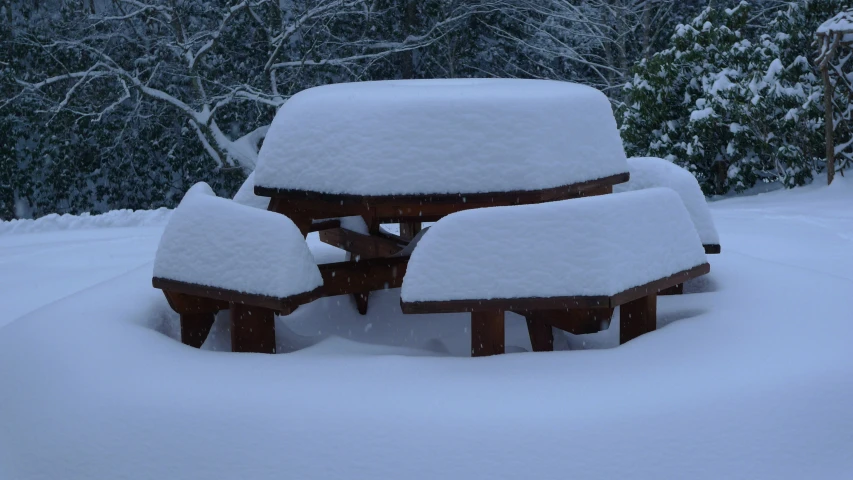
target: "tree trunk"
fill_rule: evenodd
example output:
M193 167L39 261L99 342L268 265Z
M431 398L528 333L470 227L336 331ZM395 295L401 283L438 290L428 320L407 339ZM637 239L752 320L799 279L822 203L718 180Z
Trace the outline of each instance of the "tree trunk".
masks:
M828 65L821 70L824 86L824 104L826 152L827 184L831 184L833 180L835 171L834 152L834 137L833 105L832 101L833 93L833 87L829 78Z
M404 37L408 37L414 31L417 18L417 0L403 0L405 3L405 11L403 25L403 31ZM415 79L414 50L408 50L401 53L401 74L403 79Z

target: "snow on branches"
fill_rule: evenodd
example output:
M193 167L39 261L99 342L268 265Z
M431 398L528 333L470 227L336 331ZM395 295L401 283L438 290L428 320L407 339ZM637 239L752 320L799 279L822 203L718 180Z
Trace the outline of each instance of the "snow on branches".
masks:
M160 102L180 114L217 168L240 168L249 173L254 167L259 146L274 112L306 77L314 77L313 84L339 80L333 71L355 72L386 57L430 45L474 11L474 7L456 9L424 30L401 39L372 37L369 25L376 12L371 10L374 3L366 0L245 0L228 2L211 0L115 0L110 10L88 15L84 33L59 37L38 46L49 51L73 52L90 61L86 68L32 81L18 80L26 92L40 96L46 109L52 112L68 111L100 119L120 107L142 102ZM108 84L111 98L98 105L85 101L75 102L75 96L92 83ZM237 49L242 42L233 41L238 35L250 38L251 52Z

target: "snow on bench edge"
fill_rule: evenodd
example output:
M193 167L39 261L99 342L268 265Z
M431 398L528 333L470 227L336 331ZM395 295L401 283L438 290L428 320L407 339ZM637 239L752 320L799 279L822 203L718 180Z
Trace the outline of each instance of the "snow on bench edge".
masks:
M614 186L614 192L618 193L657 187L665 187L674 190L680 197L688 211L703 244L714 245L721 243L704 195L694 175L687 170L664 159L653 157L633 157L628 159L630 178L628 182Z
M277 113L260 152L255 177L256 186L361 195L472 193L541 189L588 181L627 172L626 157L608 98L599 91L583 85L555 81L508 79L446 79L382 81L326 85L305 90L289 99Z
M690 218L677 193L669 189L655 188L645 190L532 205L478 209L454 213L437 222L424 236L412 254L402 286L401 299L406 302L538 297L611 295L706 263L704 250Z
M165 229L156 253L154 276L168 279L255 294L277 297L285 297L310 291L322 285L322 278L304 238L297 227L285 216L236 203L231 200L217 197L206 183L198 183L191 188L173 214Z

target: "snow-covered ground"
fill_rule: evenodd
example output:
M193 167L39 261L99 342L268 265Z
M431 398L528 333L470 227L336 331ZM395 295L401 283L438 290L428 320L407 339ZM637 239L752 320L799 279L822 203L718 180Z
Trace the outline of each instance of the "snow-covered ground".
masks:
M358 316L348 298L330 298L307 305L277 324L280 355L230 354L226 319L221 316L202 352L177 343L177 320L158 291L150 288L151 262L162 226L141 226L72 230L28 227L31 233L0 234L0 367L0 478L26 479L159 478L202 479L271 478L536 478L845 479L853 477L853 319L848 301L853 282L853 181L840 177L832 187L815 186L714 202L712 206L724 253L710 258L713 273L687 286L688 295L660 298L658 330L615 349L618 321L598 335L559 338L561 351L468 359L468 323L465 315L401 316L397 290L374 294L368 316ZM508 314L508 352L530 349L521 319ZM316 255L331 258L341 253L319 244L314 234L309 240Z

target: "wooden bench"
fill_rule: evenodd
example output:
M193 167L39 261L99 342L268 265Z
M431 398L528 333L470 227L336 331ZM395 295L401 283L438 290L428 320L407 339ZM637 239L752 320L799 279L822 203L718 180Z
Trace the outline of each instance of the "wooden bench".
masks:
M300 306L322 297L363 293L401 286L412 247L390 236L386 238L374 237L342 227L350 222L345 219L334 219L315 222L312 228L322 231L326 242L334 245L349 246L351 251L360 253L357 258L347 261L315 265L302 233L287 217L215 197L206 184L193 187L176 210L165 230L157 253L153 286L162 290L171 308L180 315L181 341L199 349L207 337L218 312L229 309L231 320L232 350L236 352L256 352L275 353L274 315L287 315ZM268 278L264 283L289 285L281 295L248 291L244 278ZM308 276L301 286L294 279Z
M615 308L620 306L620 345L656 328L657 291L710 272L710 266L706 263L618 293L614 295L477 299L422 302L401 302L403 313L413 314L471 312L471 356L485 356L505 353L504 329L506 311L525 316L533 351L553 351L553 327L575 334L594 333L608 328Z
M678 193L689 213L702 243L706 254L720 254L721 250L720 240L704 195L698 182L692 173L667 160L654 157L635 157L627 159L630 173L630 181L614 186L614 192L618 193L637 190L662 187L669 188ZM658 295L669 295L682 294L684 289L683 283L659 291Z
M232 352L275 353L275 314L286 315L301 305L320 298L324 281L300 230L287 217L216 197L206 184L200 183L192 187L174 212L164 231L155 257L153 286L163 290L170 305L181 317L181 341L200 348L212 325L215 315L219 310L230 309L231 319Z
M330 263L317 265L323 279L323 285L310 292L289 297L279 298L258 296L237 291L181 282L155 277L152 282L154 287L162 290L171 308L180 315L181 342L199 349L206 340L217 312L230 309L232 328L232 351L274 353L269 347L275 343L274 315L288 315L299 306L323 297L352 294L357 291L372 291L401 287L409 256Z
M655 329L657 292L710 272L701 242L678 195L669 189L651 189L641 191L538 205L493 208L453 214L435 224L419 243L412 256L401 292L401 307L405 314L471 312L472 356L494 355L504 352L504 312L511 311L526 317L532 346L535 351L553 350L552 326L578 335L608 328L614 309L620 306L620 344Z

